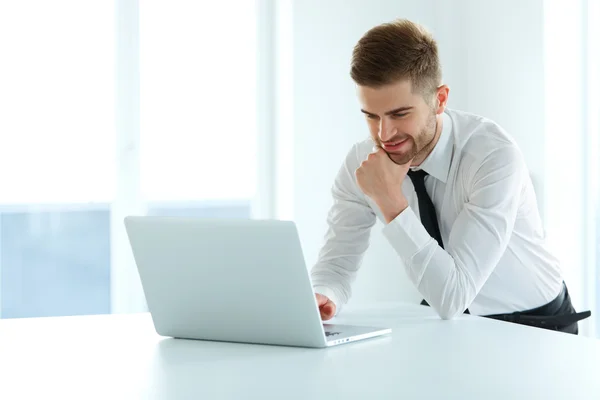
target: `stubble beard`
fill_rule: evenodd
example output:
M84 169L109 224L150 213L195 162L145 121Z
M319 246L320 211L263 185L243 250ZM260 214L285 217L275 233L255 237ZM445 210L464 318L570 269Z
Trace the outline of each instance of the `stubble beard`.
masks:
M410 148L407 153L401 154L387 153L389 158L395 163L399 165L403 165L414 159L419 159L430 152L434 146L434 141L436 136L437 124L436 114L432 113L425 127L421 131L417 137L417 142L414 137L407 138L412 142Z

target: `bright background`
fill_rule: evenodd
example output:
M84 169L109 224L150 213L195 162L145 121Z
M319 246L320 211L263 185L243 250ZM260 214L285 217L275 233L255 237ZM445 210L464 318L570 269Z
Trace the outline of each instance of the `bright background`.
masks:
M314 262L323 238L331 182L350 145L368 135L348 72L352 46L369 27L403 16L425 25L438 38L446 83L451 87L449 107L486 115L503 125L519 142L533 177L549 240L561 260L576 309L592 309L593 317L582 324L583 334L600 337L600 209L598 180L600 171L600 2L591 0L561 1L391 0L255 0L204 1L166 0L0 0L0 318L132 312L145 310L145 302L121 220L128 214L193 215L294 219L297 223L309 269ZM353 302L384 300L420 300L376 224L372 244L356 282Z

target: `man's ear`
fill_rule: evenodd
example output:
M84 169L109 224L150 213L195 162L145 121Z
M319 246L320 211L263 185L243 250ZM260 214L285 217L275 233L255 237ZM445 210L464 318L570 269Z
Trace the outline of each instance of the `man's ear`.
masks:
M436 105L435 103L436 114L442 114L446 108L449 95L449 88L446 84L439 86L436 91L436 101L435 99Z

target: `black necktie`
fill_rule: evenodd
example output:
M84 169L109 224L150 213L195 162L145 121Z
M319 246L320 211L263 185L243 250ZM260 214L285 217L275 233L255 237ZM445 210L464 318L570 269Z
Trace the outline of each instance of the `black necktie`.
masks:
M418 199L420 218L423 225L431 237L433 237L438 242L439 246L443 248L443 241L442 241L438 223L434 205L425 188L424 178L428 175L424 170L416 170L418 171L409 170L408 175L412 181L416 191ZM429 305L426 300L422 300L421 305Z
M409 170L408 175L411 179L415 188L418 199L420 218L423 225L431 237L433 237L438 243L440 247L444 247L440 232L434 205L426 191L424 179L428 174L423 170L416 170L418 171Z
M417 193L420 217L422 223L431 237L433 237L438 243L440 247L444 248L440 232L434 205L425 188L424 179L428 174L422 170L414 171L409 169L408 175L411 179L415 188L416 193ZM429 306L426 300L422 299L421 305ZM468 308L464 313L469 314Z

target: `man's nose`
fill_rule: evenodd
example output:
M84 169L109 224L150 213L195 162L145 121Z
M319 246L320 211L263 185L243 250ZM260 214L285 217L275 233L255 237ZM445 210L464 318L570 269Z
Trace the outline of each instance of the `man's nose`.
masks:
M379 137L382 142L387 142L397 134L397 129L389 124L389 123L384 122L384 119L382 119L379 125Z

